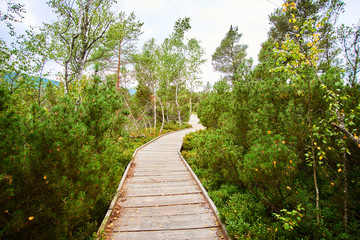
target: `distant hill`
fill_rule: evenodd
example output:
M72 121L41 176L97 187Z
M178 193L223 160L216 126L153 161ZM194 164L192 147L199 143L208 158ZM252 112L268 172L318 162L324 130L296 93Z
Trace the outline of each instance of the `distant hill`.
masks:
M59 86L59 82L58 81L50 80L52 79L42 78L42 82L44 85L48 83L49 82L53 83L54 85ZM9 81L11 81L12 77L16 76L15 75L15 73L11 73L13 74L5 74L4 79L4 80ZM33 80L37 78L33 77L32 77Z

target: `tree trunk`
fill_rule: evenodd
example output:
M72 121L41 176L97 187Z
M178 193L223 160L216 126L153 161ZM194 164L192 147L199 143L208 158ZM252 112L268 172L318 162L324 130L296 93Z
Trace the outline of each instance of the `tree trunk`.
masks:
M308 108L308 119L310 131L311 147L311 151L313 163L312 165L313 169L314 187L315 187L316 197L316 211L317 223L319 226L320 221L320 217L319 198L319 190L317 181L317 177L316 160L314 144L313 135L313 129L311 117L310 99L309 95L307 100ZM310 95L310 84L308 90Z
M117 91L121 90L120 89L120 78L121 62L121 54L122 38L119 43L118 59L117 74L117 84L116 82Z
M190 99L189 103L190 107L189 116L190 117L192 113L192 104L191 91L190 92Z
M169 124L169 104L171 104L167 101L168 99L168 92L169 80L166 80L166 86L165 90L166 88L165 95L165 102L166 112L166 116L167 124Z
M178 85L176 86L175 97L175 102L177 107L178 117L179 124L180 128L182 126L181 115L180 108L178 102L178 96L177 98L178 92Z
M39 76L39 83L38 98L38 102L40 108L41 105L41 93L42 77L43 73L42 75L45 65L46 61L44 59Z
M141 117L143 121L145 128L147 134L148 132L147 125L145 120L142 114Z
M347 232L348 224L348 190L348 186L347 169L347 161L346 154L344 151L343 156L343 162L344 172L343 170L344 178L344 228L345 232Z
M81 56L80 59L78 69L76 71L75 76L75 80L80 80L82 78L83 72L85 66L84 59L85 61L85 56Z
M152 129L150 121L147 117L146 120L148 121L150 133L151 133L151 129ZM142 108L139 108L139 109L141 113L143 118L144 118L145 114L145 112L140 109ZM146 104L145 109L147 106Z
M125 104L127 107L130 113L130 116L133 120L135 127L137 131L138 132L139 132L138 125L137 127L137 122L133 115L130 107L126 99L125 94L124 95L121 91L122 96L124 100Z
M154 116L153 114L154 118L154 127L152 128L156 129L157 120L157 116L156 109L157 108L156 103L157 102L156 98L156 94L157 93L153 92L154 102L154 106L153 104L154 110L153 108L154 112Z
M169 124L169 111L170 103L166 102L166 116L167 124Z
M68 94L69 90L69 74L68 70L69 72L68 66L69 62L65 62L65 66L64 81L64 86L65 94Z
M162 118L162 124L159 132L161 133L162 132L165 121L164 109L162 103L161 99L159 97L158 101L159 99L160 108L161 106Z

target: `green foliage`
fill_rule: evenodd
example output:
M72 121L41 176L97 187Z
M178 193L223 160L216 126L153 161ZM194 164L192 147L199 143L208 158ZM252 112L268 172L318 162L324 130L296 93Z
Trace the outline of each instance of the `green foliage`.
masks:
M355 49L358 43L355 39L355 26L351 28L342 27L339 33L344 52L348 51L350 58L346 60L347 68L343 71L336 58L338 51L332 23L341 11L344 4L340 1L285 1L282 9L278 9L270 18L272 25L268 40L264 43L259 56L259 64L249 71L242 67L238 67L238 79L231 88L226 88L224 83L218 82L212 91L204 92L198 111L201 122L209 129L190 135L184 143L184 155L206 188L216 205L231 237L236 238L275 239L356 239L359 234L358 225L359 221L357 201L360 195L358 187L359 177L359 144L358 129L360 116L358 107L359 87L356 69L349 67L358 61ZM231 172L230 168L236 169L236 173ZM345 32L349 33L349 38L345 37Z
M237 184L238 174L236 168L236 164L239 150L234 145L231 140L222 134L220 130L216 130L208 132L201 132L192 139L191 133L184 140L184 148L186 151L188 142L191 141L192 148L196 148L196 158L187 159L192 163L193 160L199 171L195 168L195 172L206 187L210 189L217 189L222 183L229 182ZM185 154L185 158L189 156Z
M255 193L259 196L262 202L276 212L283 208L285 203L293 207L294 197L295 192L294 185L294 181L296 170L296 166L299 159L292 149L288 147L283 139L280 135L272 135L269 130L269 134L265 134L259 137L256 141L252 143L252 146L244 157L244 161L239 167L242 181Z
M229 26L230 28L223 40L221 42L220 46L216 48L215 52L212 56L212 63L215 70L226 74L226 77L228 80L235 81L235 77L237 73L239 67L243 62L246 56L247 45L242 44L238 44L239 41L242 35L241 33L238 33L238 27Z
M295 229L293 228L298 226L298 222L302 220L303 214L301 214L301 211L305 210L301 205L298 205L296 209L291 210L293 211L289 211L286 209L282 209L281 212L283 213L282 215L274 213L274 216L281 221L284 222L282 226L283 226L284 230L292 231L291 230Z
M107 205L120 178L123 170L130 158L122 153L126 145L117 143L117 137L120 133L125 120L123 116L115 114L119 106L112 82L100 84L99 79L95 77L82 92L83 97L80 104L76 105L71 95L59 96L56 104L39 106L37 102L29 101L30 107L20 112L12 107L18 100L15 93L10 93L8 85L2 82L1 87L1 154L1 222L2 228L1 237L8 239L30 238L35 235L37 239L61 238L72 239L83 239L92 234L101 218L103 211L106 211ZM46 222L46 231L43 230Z
M231 102L232 94L230 91L230 86L228 85L226 80L222 80L215 83L213 91L205 96L203 100L199 104L198 115L202 124L208 128L218 128L221 124L221 117L224 113L229 112L231 106Z

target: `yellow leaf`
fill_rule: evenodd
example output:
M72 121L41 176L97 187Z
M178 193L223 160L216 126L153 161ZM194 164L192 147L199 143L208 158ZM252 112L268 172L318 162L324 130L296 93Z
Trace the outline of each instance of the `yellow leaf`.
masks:
M35 217L32 216L28 217L28 221L29 219L30 221L34 219L34 218Z

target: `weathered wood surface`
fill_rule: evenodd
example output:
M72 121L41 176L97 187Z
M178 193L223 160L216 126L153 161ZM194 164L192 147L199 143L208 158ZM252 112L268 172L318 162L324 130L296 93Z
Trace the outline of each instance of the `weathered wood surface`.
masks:
M190 131L195 129L190 129L166 135L160 138L137 151L120 192L117 200L115 204L112 208L111 216L105 228L106 235L107 239L113 239L117 240L124 239L128 240L135 239L174 239L178 240L185 239L228 239L222 229L212 205L203 189L193 175L181 158L178 152L181 146L183 137Z

